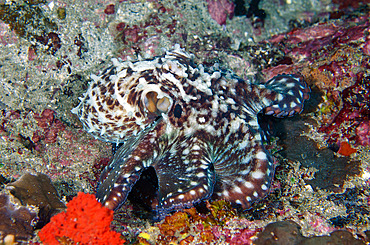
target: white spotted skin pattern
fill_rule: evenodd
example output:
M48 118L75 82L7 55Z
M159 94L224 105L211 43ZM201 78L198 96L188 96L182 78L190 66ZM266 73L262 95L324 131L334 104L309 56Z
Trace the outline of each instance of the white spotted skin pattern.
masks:
M162 213L189 207L205 199L215 198L224 199L244 209L249 208L251 203L266 196L272 181L274 172L274 162L268 151L263 146L261 132L256 115L261 112L279 117L288 116L301 112L304 100L308 99L310 90L302 79L295 75L279 75L265 83L257 84L242 80L229 71L219 70L217 65L206 67L194 64L192 56L178 47L152 59L131 62L121 62L113 60L114 65L98 76L92 76L92 81L80 104L71 111L79 116L86 130L99 139L114 143L124 143L102 174L96 195L99 201L112 210L117 209L126 199L129 192L145 168L154 167L158 180L158 198L153 208Z

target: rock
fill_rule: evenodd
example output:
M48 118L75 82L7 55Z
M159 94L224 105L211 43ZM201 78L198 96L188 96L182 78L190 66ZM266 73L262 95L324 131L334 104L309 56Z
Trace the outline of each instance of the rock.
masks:
M10 240L14 242L25 241L29 240L33 237L33 233L34 227L37 221L37 208L30 206L23 206L17 203L17 200L12 196L3 192L0 196L0 244L9 243Z
M50 179L47 175L39 173L35 175L27 173L22 176L16 181L11 183L6 187L10 192L13 196L20 200L22 205L31 205L35 206L39 208L39 220L36 228L40 228L50 221L50 218L54 215L58 213L66 208L65 204L60 200L57 192L55 188L52 184Z
M264 231L258 234L258 237L254 244L259 245L322 245L326 244L339 245L361 245L365 243L360 240L355 239L351 233L345 230L340 230L334 231L328 236L318 236L306 238L301 233L299 225L292 221L281 221L268 224L265 228Z

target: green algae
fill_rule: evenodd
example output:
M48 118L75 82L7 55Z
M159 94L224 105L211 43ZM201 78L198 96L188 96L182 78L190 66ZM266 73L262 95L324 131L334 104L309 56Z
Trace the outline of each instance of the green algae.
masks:
M60 7L57 9L57 15L60 20L64 20L66 17L66 8Z
M13 30L19 36L31 40L40 36L47 34L52 31L56 31L58 29L56 24L54 22L44 15L40 5L45 3L47 1L41 0L26 0L24 1L13 1L9 3L4 4L0 4L0 19L10 26L11 30Z

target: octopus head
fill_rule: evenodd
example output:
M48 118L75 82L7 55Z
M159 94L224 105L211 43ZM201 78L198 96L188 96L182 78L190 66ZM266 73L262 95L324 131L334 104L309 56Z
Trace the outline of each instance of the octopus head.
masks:
M92 80L86 93L80 98L81 103L71 111L78 115L80 120L83 124L84 128L96 138L109 142L116 143L120 143L125 142L128 137L136 135L148 128L152 128L160 121L174 127L179 127L184 119L184 101L189 100L180 83L182 76L187 68L181 63L171 57L165 57L161 56L154 59L136 62L123 62L113 59L113 66L105 70L100 76L92 75ZM186 54L182 54L170 53L173 55L182 55L183 61L187 61L191 57L186 57Z

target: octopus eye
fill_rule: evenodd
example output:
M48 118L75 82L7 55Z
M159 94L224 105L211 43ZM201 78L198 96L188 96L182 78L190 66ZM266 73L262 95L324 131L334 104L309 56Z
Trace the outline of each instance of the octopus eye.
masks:
M182 113L182 107L178 104L177 104L174 109L174 115L176 118L180 118Z
M148 92L145 97L144 100L145 107L146 107L149 112L154 113L156 110L156 103L158 99L157 98L157 93L155 92Z
M158 113L167 112L171 105L171 102L169 98L167 97L163 97L159 99L158 98L158 93L156 92L149 92L145 95L144 100L144 104L147 110L151 113Z
M157 103L157 109L162 112L166 112L169 108L171 104L169 99L166 97L162 97L164 98L159 99Z

